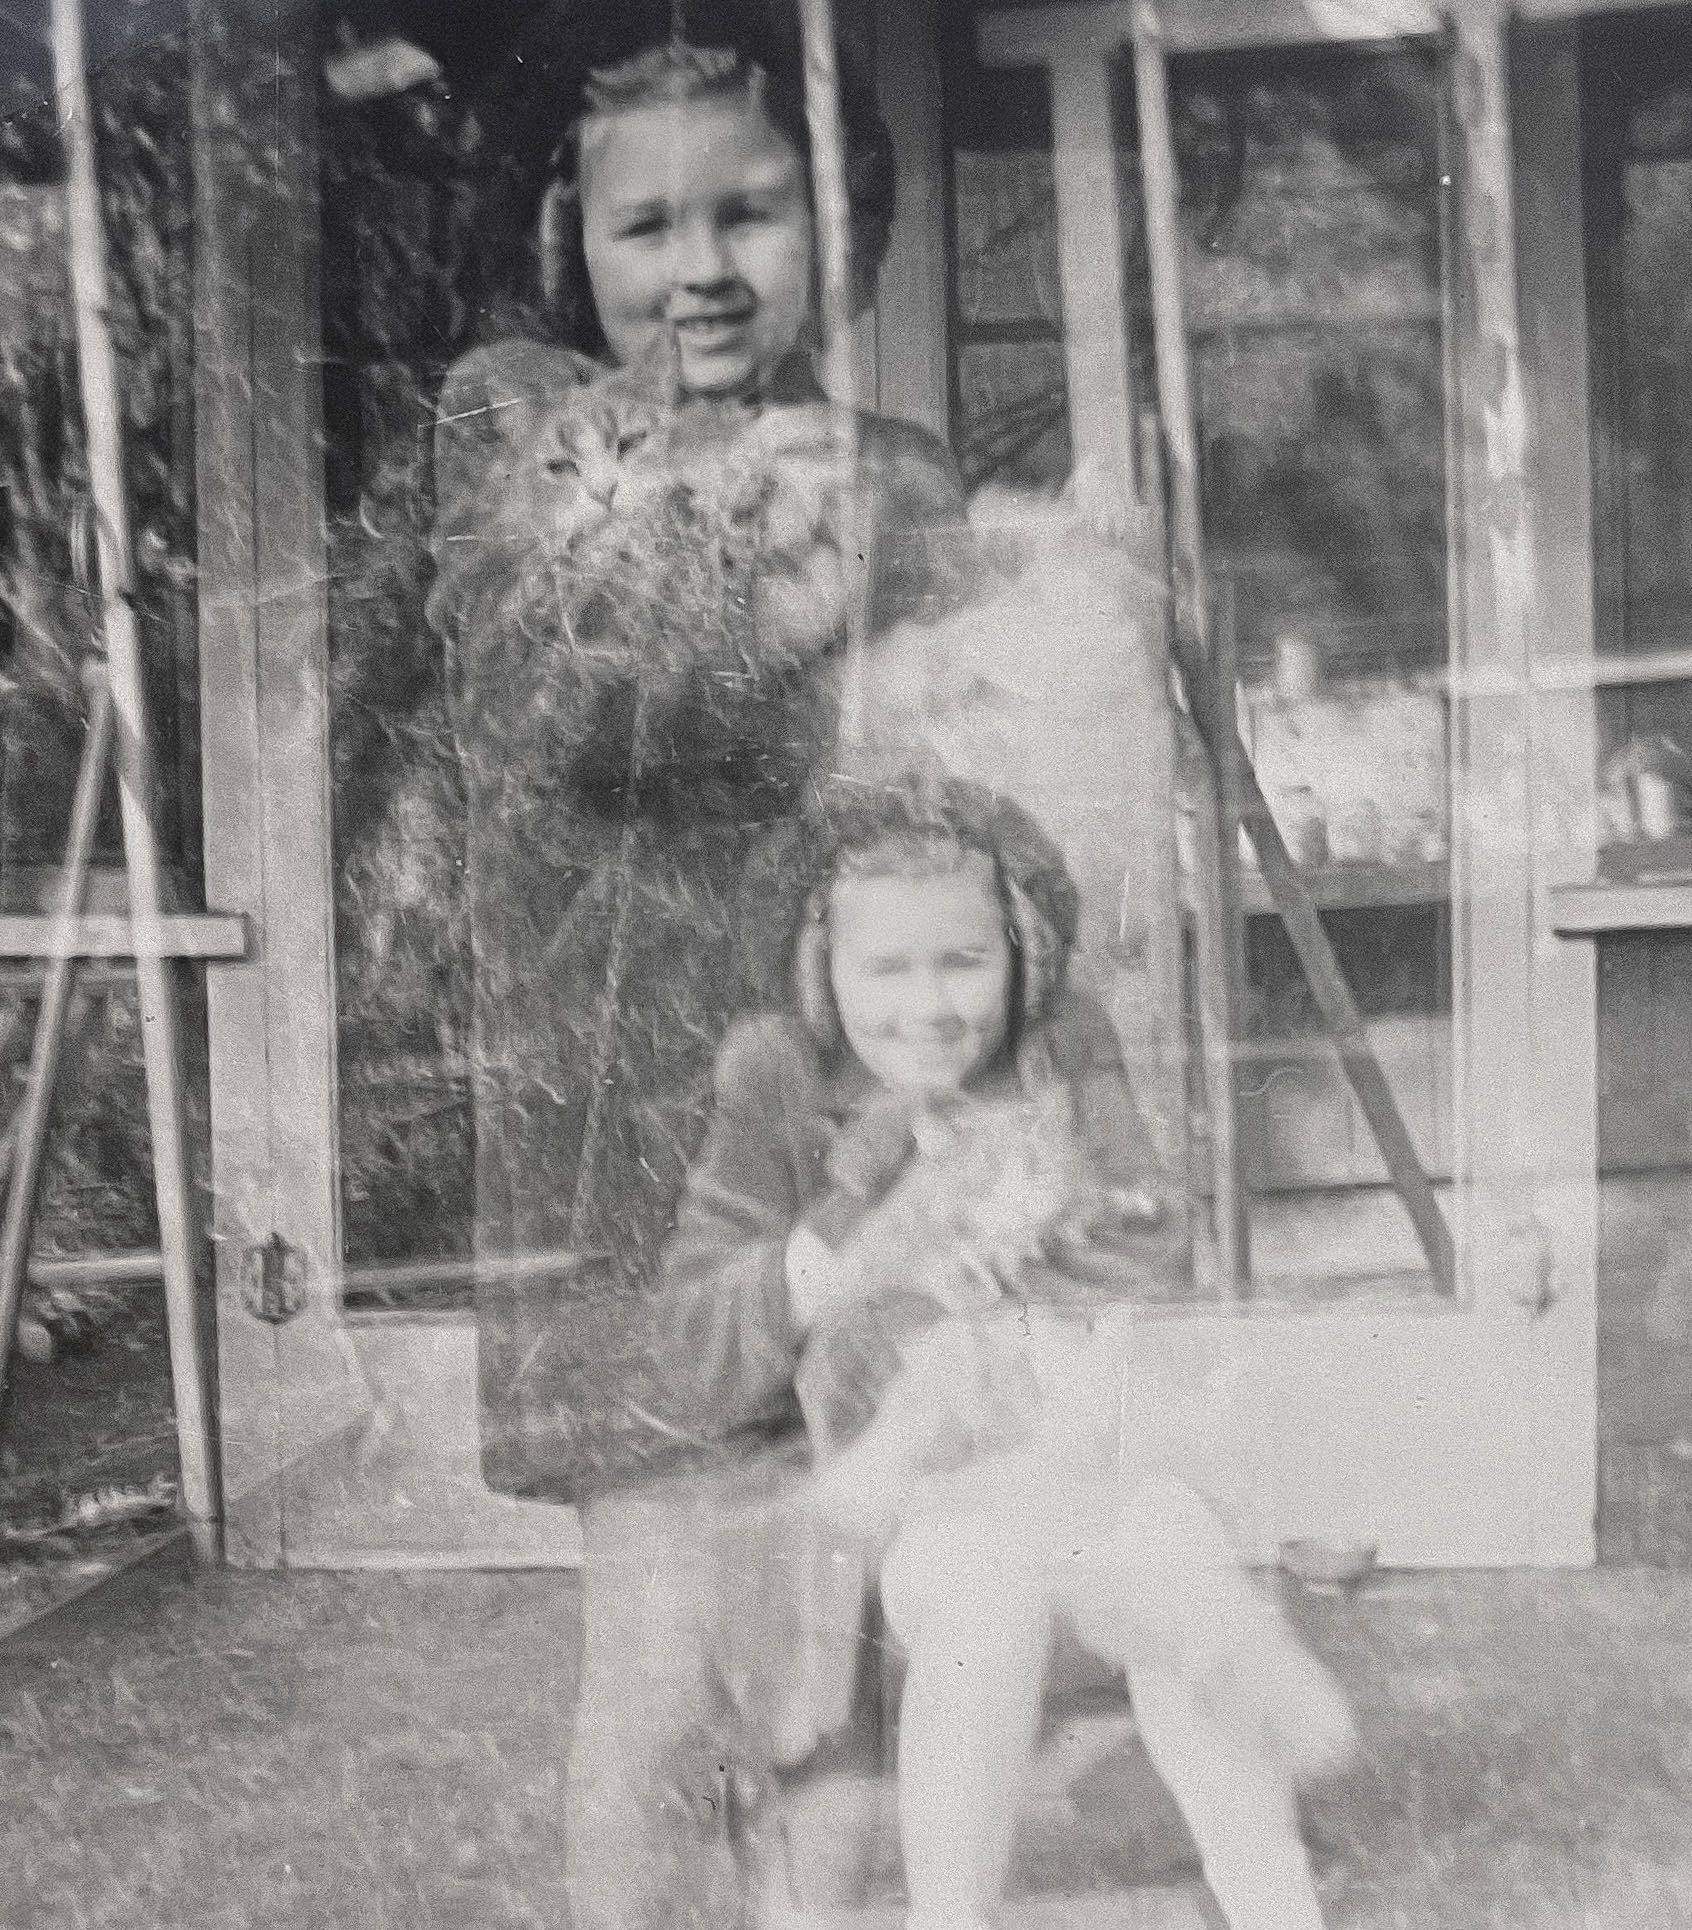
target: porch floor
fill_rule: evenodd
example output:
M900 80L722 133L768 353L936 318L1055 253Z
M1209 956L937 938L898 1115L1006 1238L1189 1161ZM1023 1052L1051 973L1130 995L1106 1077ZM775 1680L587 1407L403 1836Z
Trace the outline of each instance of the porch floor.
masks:
M272 1575L188 1569L179 1548L162 1553L0 1644L0 1739L8 1800L0 1809L7 1922L18 1930L343 1930L512 1930L562 1926L560 1763L578 1649L576 1580L569 1573ZM1607 1930L1680 1930L1692 1913L1692 1575L1614 1569L1587 1574L1387 1575L1355 1602L1299 1597L1294 1610L1358 1697L1367 1749L1361 1769L1311 1804L1309 1823L1334 1930L1603 1927ZM1021 1924L1110 1923L1114 1930L1185 1930L1200 1922L1190 1890L1170 1887L1182 1846L1131 1747L1083 1775L1071 1794L1072 1819L1096 1832L1122 1818L1145 1884L1080 1906L1024 1905ZM1025 1844L1024 1879L1041 1880L1041 1829Z

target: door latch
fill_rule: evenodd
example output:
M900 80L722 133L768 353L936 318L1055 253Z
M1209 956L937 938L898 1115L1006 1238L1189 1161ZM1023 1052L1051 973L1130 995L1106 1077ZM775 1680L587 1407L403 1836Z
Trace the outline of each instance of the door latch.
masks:
M278 1326L300 1314L306 1302L304 1253L286 1243L280 1234L273 1232L266 1240L249 1248L243 1259L242 1298L246 1311L256 1318Z
M1550 1230L1536 1211L1512 1222L1506 1232L1511 1248L1508 1280L1511 1297L1530 1317L1541 1317L1549 1311L1558 1298L1554 1244Z

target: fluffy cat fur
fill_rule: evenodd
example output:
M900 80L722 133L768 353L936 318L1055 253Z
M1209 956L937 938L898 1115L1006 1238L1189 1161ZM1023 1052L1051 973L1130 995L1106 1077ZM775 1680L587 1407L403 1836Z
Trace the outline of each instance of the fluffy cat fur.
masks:
M578 383L560 395L520 399L511 482L529 543L530 579L514 587L518 604L575 648L609 644L634 625L658 620L662 637L685 657L689 633L703 651L732 633L739 648L807 653L827 644L844 618L843 579L835 530L838 478L827 406L813 402L753 407L737 400L680 402L676 353L671 346L632 369L607 371L583 357L560 357Z
M822 1460L844 1457L829 1478L832 1489L849 1494L856 1480L851 1456L866 1478L872 1461L881 1471L875 1488L909 1479L930 1465L960 1458L1006 1433L1027 1430L1032 1386L1021 1384L1010 1355L992 1345L992 1324L1017 1319L1028 1302L1085 1307L1094 1296L1062 1271L1063 1255L1109 1225L1150 1224L1158 1211L1150 1198L1103 1184L1078 1136L1068 1089L1056 1085L1020 1099L971 1103L951 1121L916 1121L912 1131L918 1151L837 1256L856 1282L849 1307L811 1337L797 1377L797 1391L813 1444Z

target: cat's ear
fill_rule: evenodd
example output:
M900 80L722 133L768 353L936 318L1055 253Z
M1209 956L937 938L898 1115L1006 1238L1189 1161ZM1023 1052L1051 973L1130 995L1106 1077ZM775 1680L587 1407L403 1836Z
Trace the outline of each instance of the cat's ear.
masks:
M558 363L561 373L566 373L575 386L586 386L603 377L606 372L604 366L585 354L570 348L562 348L557 351Z

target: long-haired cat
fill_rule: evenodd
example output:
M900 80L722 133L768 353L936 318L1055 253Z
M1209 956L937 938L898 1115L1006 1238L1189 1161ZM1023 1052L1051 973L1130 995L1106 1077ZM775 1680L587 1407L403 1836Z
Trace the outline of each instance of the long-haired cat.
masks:
M554 370L572 379L560 390L519 401L508 487L515 515L524 523L544 600L556 599L574 643L588 643L635 611L661 614L663 635L707 640L729 623L747 657L812 654L837 632L845 614L837 513L840 478L827 406L817 401L766 404L681 396L675 345L667 342L640 364L610 371L566 351L552 351Z
M802 1410L822 1467L820 1499L854 1519L885 1520L916 1475L1016 1438L1058 1438L1022 1341L1029 1336L1031 1306L1069 1307L1077 1316L1098 1297L1063 1271L1064 1254L1103 1227L1149 1229L1157 1223L1158 1205L1148 1196L1102 1183L1076 1131L1071 1094L1057 1084L1015 1100L968 1102L951 1116L914 1121L916 1149L893 1186L844 1243L838 1257L855 1281L851 1306L811 1337L795 1380ZM1068 1375L1087 1376L1085 1318L1054 1322L1042 1314L1038 1359Z

